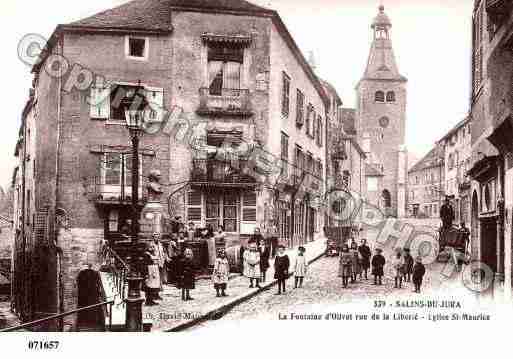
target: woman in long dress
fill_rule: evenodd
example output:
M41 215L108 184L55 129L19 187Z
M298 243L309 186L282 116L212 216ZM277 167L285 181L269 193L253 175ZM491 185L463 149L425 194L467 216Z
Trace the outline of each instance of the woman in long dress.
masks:
M298 254L296 257L296 259L294 268L295 284L294 288L301 288L303 284L304 277L306 277L308 268L308 264L305 255L306 249L302 246L301 245L298 249Z
M216 297L227 296L226 292L225 292L229 278L230 269L228 259L226 258L226 254L224 249L220 249L215 262L214 267L212 278L216 292Z
M158 258L154 244L150 244L145 254L146 254L147 268L146 266L147 273L145 283L146 301L146 305L150 306L158 304L154 301L160 296L158 294L161 288L160 273L158 263Z
M250 279L250 288L254 288L254 282L256 283L256 287L260 289L260 279L261 275L260 268L260 254L258 250L256 242L251 242L248 249L244 251L244 276Z

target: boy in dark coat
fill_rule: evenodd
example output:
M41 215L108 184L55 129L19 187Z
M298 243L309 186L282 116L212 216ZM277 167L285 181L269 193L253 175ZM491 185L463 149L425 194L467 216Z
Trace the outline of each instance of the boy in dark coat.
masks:
M367 273L370 266L370 261L372 254L370 248L366 243L366 239L362 239L361 245L358 248L361 258L362 272L363 272L365 276L365 280L369 279L368 278ZM360 278L361 280L361 276L360 274Z
M339 263L339 277L342 277L342 283L344 288L347 288L349 278L351 277L352 265L353 256L350 252L347 244L344 244L340 252Z
M404 261L405 265L404 270L404 281L406 282L410 282L412 270L413 270L414 260L410 253L410 249L408 248L404 248Z
M275 271L274 278L278 280L278 292L275 294L279 295L286 292L285 285L286 279L288 278L289 274L290 261L288 255L285 254L285 247L282 245L278 245L278 253L275 259L274 266Z
M377 248L376 250L376 254L373 256L372 261L372 274L374 277L374 285L382 285L382 278L384 274L384 267L386 262L385 258L382 254L382 250L381 248Z
M191 249L187 248L184 253L184 255L181 259L179 274L179 286L182 290L182 300L186 301L195 299L190 296L190 290L195 288L195 272L193 260L193 253Z
M259 243L257 243L258 245L258 249L260 253L260 262L261 282L265 284L266 278L266 273L269 267L270 251L269 247L267 246L264 239L261 239Z
M414 292L419 293L420 293L420 289L422 284L423 277L425 274L425 267L422 262L421 256L417 257L415 263L413 267L412 281L413 281L415 287Z

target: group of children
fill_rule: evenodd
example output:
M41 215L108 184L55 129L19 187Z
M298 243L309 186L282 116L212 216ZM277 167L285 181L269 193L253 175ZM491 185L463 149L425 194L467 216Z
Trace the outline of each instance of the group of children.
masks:
M414 286L414 292L420 293L423 277L425 274L425 267L422 262L422 258L420 255L414 260L410 253L409 248L404 248L403 250L397 249L393 259L394 281L394 288L402 288L402 282L413 282Z
M368 280L367 273L371 266L375 285L382 285L386 261L381 248L376 248L373 257L369 247L364 239L359 247L353 239L350 246L344 244L340 253L339 277L342 277L343 287L347 288L350 280L354 284L358 278ZM414 292L420 293L423 277L425 273L425 267L420 256L414 260L407 247L402 250L397 250L392 262L394 277L394 288L402 288L403 281L408 282L412 281L414 285ZM219 250L215 263L212 278L217 297L227 296L226 291L230 269L229 263L224 250ZM274 263L274 277L277 281L278 287L277 296L286 292L286 281L290 276L291 261L285 251L285 247L281 244L278 248ZM306 249L300 245L293 268L294 278L294 288L301 288L308 271L308 263L305 256ZM253 267L248 260L252 253L256 253L253 268L260 267L260 254L262 250L251 247L246 255L245 266ZM253 287L253 272L251 268L245 268L245 276L249 278L251 282L250 287ZM257 288L259 282L263 280L261 271L259 269L258 274ZM187 292L185 298L189 297Z
M340 252L339 275L342 279L342 284L344 288L348 288L349 280L354 284L358 277L367 279L367 272L369 265L373 265L371 273L374 278L374 285L382 285L386 260L382 253L382 248L376 248L374 255L369 264L370 249L363 238L362 243L359 247L353 239L350 246L344 244ZM412 281L414 285L414 292L420 293L423 277L425 273L425 267L420 256L414 260L410 253L409 247L402 250L398 249L392 261L394 276L394 288L402 288L402 283Z
M265 282L265 274L268 267L269 256L264 253L268 253L264 245L257 246L252 243L244 254L244 264L243 275L250 279L250 288L254 287L253 283L256 282L256 287L261 288L259 283ZM217 297L227 296L226 291L230 271L230 267L224 250L219 250L214 267L212 278ZM277 281L278 287L277 295L281 295L282 293L286 293L286 281L290 276L290 270L291 262L288 255L285 252L285 246L279 244L274 262L274 277ZM294 265L295 288L301 288L308 269L308 263L305 256L306 249L300 245Z

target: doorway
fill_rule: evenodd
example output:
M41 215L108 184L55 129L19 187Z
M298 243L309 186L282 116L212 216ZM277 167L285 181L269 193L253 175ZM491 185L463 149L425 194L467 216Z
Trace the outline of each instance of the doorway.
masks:
M495 274L497 271L497 226L496 217L490 217L492 218L481 219L481 228L480 237L481 241L480 245L481 249L481 261L488 265Z
M81 271L77 277L78 297L78 308L81 308L97 304L102 302L101 280L98 272L90 268ZM105 317L102 306L84 311L79 312L77 315L77 327L78 331L105 331Z

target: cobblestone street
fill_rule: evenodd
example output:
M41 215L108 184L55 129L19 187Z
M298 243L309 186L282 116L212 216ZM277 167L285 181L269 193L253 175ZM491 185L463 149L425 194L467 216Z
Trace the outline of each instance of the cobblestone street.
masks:
M325 257L312 264L309 269L309 276L305 281L303 288L294 289L294 278L289 279L287 283L287 294L278 296L275 287L256 296L231 310L221 320L205 322L188 330L208 329L231 322L236 322L242 320L277 320L280 313L321 311L325 312L336 306L354 304L358 306L364 305L364 310L372 311L374 301L386 299L389 303L394 300L436 299L434 300L450 299L457 297L465 301L466 305L474 304L475 298L469 290L463 287L457 276L449 279L440 274L445 264L441 263L434 263L426 267L427 271L424 281L421 294L412 293L413 287L412 283L403 283L403 289L394 289L394 279L390 276L385 275L383 286L375 286L370 275L368 280L359 280L347 288L343 288L341 278L338 277L338 257ZM352 310L349 305L346 310Z
M185 302L181 300L181 291L173 286L165 284L163 293L161 295L163 299L157 306L143 306L143 315L146 321L153 323L152 331L164 331L169 330L175 326L192 320L224 306L239 298L243 300L249 295L256 294L259 290L255 288L249 289L249 279L238 274L232 274L228 286L227 291L228 297L216 298L215 292L211 279L201 279L196 282L196 288L190 292L194 300ZM312 260L325 252L325 240L321 239L304 245L307 249L306 260ZM273 265L273 260L267 274L266 283L261 283L262 287L273 281L274 272ZM293 264L297 250L292 248L287 252Z

